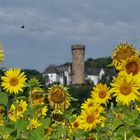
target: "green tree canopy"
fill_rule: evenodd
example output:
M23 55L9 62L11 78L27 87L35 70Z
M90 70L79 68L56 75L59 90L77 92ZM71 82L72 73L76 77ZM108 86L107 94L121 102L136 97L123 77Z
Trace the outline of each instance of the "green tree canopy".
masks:
M93 67L102 68L106 68L107 66L108 65L112 63L112 61L111 57L104 57L95 59L91 58L88 58L85 62L85 67Z
M35 78L34 77L38 79L40 83L40 84L44 85L45 83L45 81L41 73L38 71L34 69L25 69L21 70L24 71L26 75L28 80L31 78Z

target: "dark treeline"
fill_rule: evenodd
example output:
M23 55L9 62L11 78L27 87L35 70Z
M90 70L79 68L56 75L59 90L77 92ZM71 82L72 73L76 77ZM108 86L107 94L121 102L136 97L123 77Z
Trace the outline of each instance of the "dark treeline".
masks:
M111 57L103 57L101 58L94 59L92 58L88 58L85 62L85 67L91 67L102 68L106 68L110 63L111 65L112 61Z
M94 58L89 58L86 60L85 61L85 67L86 67L90 68L89 67L93 68L91 67L102 68L106 68L110 63L111 65L112 61L111 57L101 57L103 58L92 59ZM67 62L62 65L71 65L71 63L69 62Z

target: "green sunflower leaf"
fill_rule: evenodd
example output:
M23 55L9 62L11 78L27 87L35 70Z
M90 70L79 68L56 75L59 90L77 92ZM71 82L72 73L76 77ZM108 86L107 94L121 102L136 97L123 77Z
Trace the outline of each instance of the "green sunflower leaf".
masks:
M0 92L0 104L3 105L7 106L8 102L8 97L6 93L2 92Z
M28 123L24 118L21 118L17 120L15 126L18 131L21 132L25 131L27 129Z
M12 100L14 101L17 100L24 100L28 99L24 96L18 96L20 97L16 97Z
M44 129L42 127L38 127L38 128L31 130L31 135L30 140L43 140L44 136Z
M135 129L132 130L136 137L140 137L140 128L138 129L139 128Z
M49 118L45 118L47 119L42 119L41 121L42 125L44 128L48 128L51 123L51 119Z
M123 126L123 122L120 120L116 118L113 122L112 126L113 130L117 129L122 126Z

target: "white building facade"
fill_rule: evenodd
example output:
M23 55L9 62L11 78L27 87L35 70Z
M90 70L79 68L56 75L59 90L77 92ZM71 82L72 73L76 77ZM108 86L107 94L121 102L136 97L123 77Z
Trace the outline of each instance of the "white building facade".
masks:
M51 65L47 68L46 69L44 73L43 72L43 77L47 77L46 84L47 85L54 83L58 83L66 85L69 85L71 82L71 78L70 73L71 75L71 70L70 66L61 66L61 65L59 66Z
M71 65L64 66L62 65L57 66L53 65L50 65L50 66L46 68L45 72L43 73L43 77L46 77L46 85L52 84L54 83L58 83L66 85L70 85L72 83L71 72ZM106 79L109 80L109 77L113 77L114 74L115 75L114 71L110 70L112 69L107 69L107 70L103 68L85 68L85 80L89 80L93 82L95 86L100 80L102 80L103 77L106 73ZM113 74L112 76L111 74L112 72Z

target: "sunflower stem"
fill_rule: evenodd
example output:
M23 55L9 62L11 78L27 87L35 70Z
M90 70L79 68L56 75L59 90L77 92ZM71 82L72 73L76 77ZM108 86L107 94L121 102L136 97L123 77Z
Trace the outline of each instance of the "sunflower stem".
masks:
M125 129L124 134L124 140L127 140L127 133Z
M15 108L15 118L17 122L17 101L16 99ZM17 96L16 94L14 98L17 98Z
M127 140L127 127L126 129L127 125L127 123L124 119L124 140ZM126 114L126 107L125 106L123 107L124 117Z
M32 107L32 87L29 92L30 102L30 107Z

